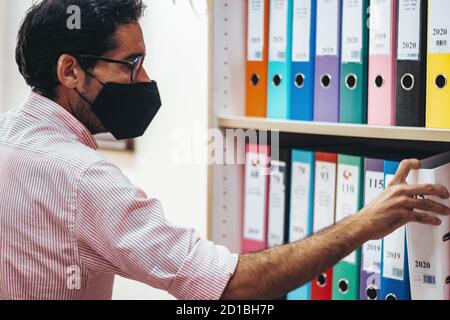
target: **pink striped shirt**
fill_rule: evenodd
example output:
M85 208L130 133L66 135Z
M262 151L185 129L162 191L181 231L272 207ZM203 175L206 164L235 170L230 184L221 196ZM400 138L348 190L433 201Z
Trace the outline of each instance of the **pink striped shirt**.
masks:
M96 152L97 144L88 129L58 104L33 92L23 106L0 116L0 299L111 299L114 277L118 275L145 283L153 287L167 291L178 299L219 299L237 266L238 256L229 252L226 248L200 238L194 230L175 226L165 219L161 203L156 199L147 197L143 191L132 184L119 169Z

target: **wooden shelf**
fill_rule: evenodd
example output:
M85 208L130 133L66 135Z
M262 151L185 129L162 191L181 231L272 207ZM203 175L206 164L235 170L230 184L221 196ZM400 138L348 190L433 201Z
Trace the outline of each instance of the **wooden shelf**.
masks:
M386 127L362 125L328 123L310 122L286 120L276 120L260 118L242 117L218 117L218 125L223 128L250 129L269 131L274 130L278 130L283 133L288 133L308 135L313 135L356 138L409 141L433 142L450 143L450 129L436 129L420 128L398 127Z

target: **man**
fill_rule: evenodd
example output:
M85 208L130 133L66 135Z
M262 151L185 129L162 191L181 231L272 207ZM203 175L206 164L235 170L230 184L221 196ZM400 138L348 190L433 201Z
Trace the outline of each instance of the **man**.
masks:
M160 202L147 196L142 190L132 185L120 170L97 153L93 134L110 131L118 140L142 135L161 105L156 83L150 80L143 66L146 51L139 20L145 8L140 0L43 0L32 7L23 22L18 37L16 59L21 73L33 91L23 106L0 117L0 292L3 299L111 299L114 275L120 275L165 290L180 299L259 299L278 297L304 284L345 257L368 240L381 238L408 222L415 222L437 225L441 222L434 214L416 213L414 209L448 215L450 209L430 200L416 199L416 195L431 195L448 198L449 194L445 187L435 185L409 186L404 182L410 170L420 167L417 159L403 162L392 183L383 194L367 207L350 218L306 240L258 253L240 256L232 254L225 248L199 238L193 230L176 227L165 220ZM81 29L71 29L66 27L67 7L75 5L81 9Z

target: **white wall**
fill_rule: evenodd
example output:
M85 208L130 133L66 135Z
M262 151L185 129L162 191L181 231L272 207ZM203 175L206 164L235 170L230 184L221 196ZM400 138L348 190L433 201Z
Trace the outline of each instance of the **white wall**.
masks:
M5 109L4 102L4 78L3 63L6 51L3 46L0 45L0 112ZM6 1L0 1L0 44L6 43L5 39L6 17Z
M5 8L4 16L4 29L3 40L5 44L2 48L4 56L1 61L1 66L0 68L3 81L3 101L4 107L2 111L18 107L25 99L28 95L29 90L24 80L20 74L15 59L15 51L17 34L20 24L25 12L32 5L32 0L3 0Z
M177 0L175 5L169 0L147 0L148 11L142 22L148 50L147 70L151 78L157 80L164 106L145 136L137 141L137 151L133 154L105 152L113 162L120 166L126 175L136 184L144 189L148 195L162 200L167 218L178 225L193 227L205 237L207 228L207 165L176 165L172 160L172 155L178 143L173 135L180 130L193 135L199 130L207 130L208 52L208 27L206 21L199 20L192 11L188 0ZM17 107L26 97L29 91L17 70L14 58L15 39L20 21L31 0L0 0L7 3L7 26L0 31L4 30L6 35L5 46L7 55L0 60L0 75L7 76L8 81L3 84L5 95L0 97L7 108ZM117 278L114 290L114 299L164 299L171 298L168 294L122 278ZM189 143L185 151L189 154L195 152ZM202 9L203 0L194 1Z

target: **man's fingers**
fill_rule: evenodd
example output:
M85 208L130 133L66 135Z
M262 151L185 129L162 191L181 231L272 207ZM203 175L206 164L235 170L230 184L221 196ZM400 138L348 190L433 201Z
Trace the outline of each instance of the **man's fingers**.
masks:
M405 182L407 177L411 170L420 169L420 161L416 159L409 159L401 162L398 169L396 174L392 180L390 184L391 185L399 184Z
M444 199L448 199L450 196L450 194L448 190L445 186L441 185L429 184L424 184L420 185L406 185L404 186L406 194L411 197L416 196L436 196L440 197Z
M424 213L420 213L414 212L413 215L413 221L418 223L423 224L438 226L441 225L442 221L438 218L434 216Z
M410 198L406 200L406 207L412 209L424 211L431 212L446 216L450 215L450 208L444 205L429 199L416 199Z

